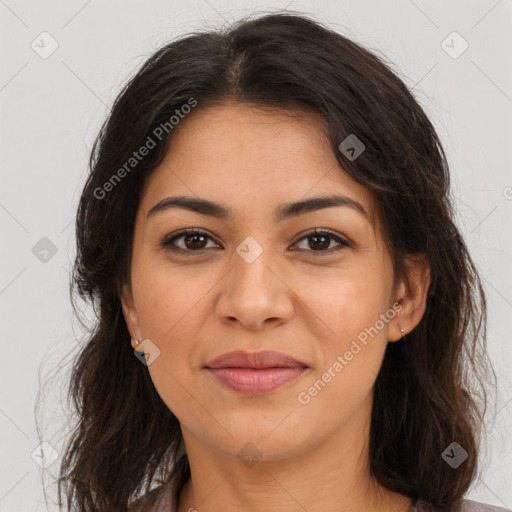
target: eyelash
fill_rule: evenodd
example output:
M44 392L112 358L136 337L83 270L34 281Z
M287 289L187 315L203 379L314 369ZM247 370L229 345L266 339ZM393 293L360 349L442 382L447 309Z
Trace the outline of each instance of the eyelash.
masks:
M330 255L343 249L352 246L334 232L328 229L320 229L316 228L304 234L294 244L294 245L303 240L313 236L326 235L340 244L340 247L327 249L327 250L316 251L309 249L300 249L298 250L313 253L314 256L321 256ZM172 245L174 241L187 235L201 235L212 240L214 240L206 232L192 228L182 230L170 237L166 237L162 242L162 248L176 252L187 253L202 253L208 250L208 248L197 250L182 249Z

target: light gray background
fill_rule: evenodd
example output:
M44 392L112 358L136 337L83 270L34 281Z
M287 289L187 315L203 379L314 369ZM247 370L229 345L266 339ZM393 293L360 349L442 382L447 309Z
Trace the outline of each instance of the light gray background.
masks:
M512 0L455 1L387 0L238 2L223 0L167 1L125 1L73 0L68 2L0 0L0 32L3 61L0 79L2 132L0 213L2 262L0 280L0 302L2 313L0 498L0 511L44 511L41 470L30 454L39 444L33 411L42 371L44 397L44 437L58 452L63 438L61 396L65 373L54 371L60 359L76 348L81 329L72 317L68 293L69 267L74 255L73 220L92 142L119 88L153 50L171 38L197 28L219 26L254 12L286 8L309 13L388 58L412 88L436 126L447 150L453 178L453 191L458 207L458 221L484 279L489 305L489 348L500 387L493 407L481 473L470 493L470 498L512 508L512 393L511 376L512 278L509 270L512 258L511 225L512 203L511 143L512 139ZM457 58L450 57L440 44L455 30L469 43L469 48ZM58 49L45 60L31 48L32 41L42 46L39 34L45 30L58 42ZM44 263L32 251L33 245L48 236L58 251ZM58 471L59 459L46 470L45 486ZM456 52L462 42L447 40Z

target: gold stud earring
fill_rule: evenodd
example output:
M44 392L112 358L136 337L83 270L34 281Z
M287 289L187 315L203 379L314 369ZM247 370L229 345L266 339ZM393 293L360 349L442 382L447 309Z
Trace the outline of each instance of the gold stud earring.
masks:
M136 337L137 336L133 335L133 340L136 345L140 344L139 343L139 342Z

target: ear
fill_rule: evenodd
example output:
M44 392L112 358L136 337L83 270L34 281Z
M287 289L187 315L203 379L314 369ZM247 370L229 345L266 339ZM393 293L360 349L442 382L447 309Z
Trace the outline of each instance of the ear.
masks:
M129 286L124 284L121 300L123 314L131 339L131 344L133 349L137 349L142 340L141 331L135 306L132 293ZM135 343L136 340L140 343Z
M428 292L430 284L430 268L423 255L408 255L405 260L406 270L406 276L399 283L396 290L395 301L402 307L390 323L388 334L388 338L390 342L397 341L410 332L419 324L425 312ZM401 332L401 328L405 332Z

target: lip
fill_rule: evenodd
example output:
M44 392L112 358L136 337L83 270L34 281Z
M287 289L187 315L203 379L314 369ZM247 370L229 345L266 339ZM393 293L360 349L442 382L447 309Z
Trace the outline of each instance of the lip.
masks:
M238 350L224 354L218 357L204 366L207 368L213 369L226 368L250 368L254 369L277 368L307 368L306 364L280 352L267 350L258 352L250 352Z
M207 368L208 371L223 385L232 390L243 394L252 395L256 395L268 393L298 378L308 368L302 367L282 367L280 368L265 368L261 369L247 368Z
M229 389L243 394L256 395L268 393L296 379L309 368L306 364L282 353L273 351L252 352L234 351L223 355L213 360L205 366L209 373L215 377L217 381Z

